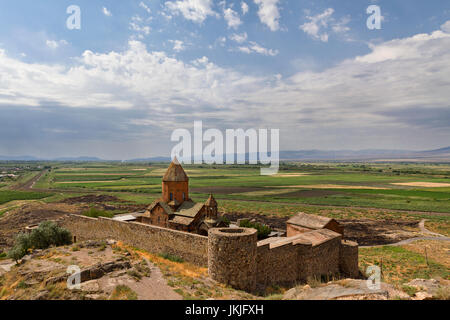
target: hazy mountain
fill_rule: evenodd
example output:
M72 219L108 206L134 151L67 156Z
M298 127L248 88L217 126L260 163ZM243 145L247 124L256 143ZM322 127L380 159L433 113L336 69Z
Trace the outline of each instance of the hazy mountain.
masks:
M412 160L416 159L421 160L435 160L450 161L450 147L447 147L438 149L421 151L401 150L376 149L356 150L330 150L332 151L317 150L280 151L280 160L378 160L382 159L391 160L409 159ZM61 157L49 159L42 159L32 156L0 156L0 161L89 161L93 162L100 161L116 161L114 160L106 160L95 157L81 156L83 157ZM162 157L157 157L139 158L126 160L123 162L170 162L170 157ZM250 154L247 153L244 158L248 160Z

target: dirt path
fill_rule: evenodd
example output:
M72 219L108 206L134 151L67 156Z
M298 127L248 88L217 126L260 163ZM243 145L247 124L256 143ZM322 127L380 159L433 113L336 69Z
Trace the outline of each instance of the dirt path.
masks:
M425 225L426 219L422 219L419 223L419 228L422 233L427 234L431 236L438 237L446 237L443 235L438 233L432 232L427 229L426 229Z
M430 235L431 236L426 236L416 237L400 241L395 243L382 245L368 246L360 246L360 248L370 248L386 246L399 246L409 244L416 241L423 240L444 241L450 241L450 237L437 233L432 232L427 229L426 230L425 223L426 219L422 219L419 223L419 228L422 233Z
M44 175L48 172L48 169L44 169L38 174L34 176L34 177L23 183L12 187L11 189L16 190L20 190L27 191L31 190L34 186L35 183Z

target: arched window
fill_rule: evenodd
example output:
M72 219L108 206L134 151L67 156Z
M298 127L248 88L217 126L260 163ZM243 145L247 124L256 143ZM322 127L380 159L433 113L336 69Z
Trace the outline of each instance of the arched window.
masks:
M170 201L174 200L173 199L173 193L170 193Z

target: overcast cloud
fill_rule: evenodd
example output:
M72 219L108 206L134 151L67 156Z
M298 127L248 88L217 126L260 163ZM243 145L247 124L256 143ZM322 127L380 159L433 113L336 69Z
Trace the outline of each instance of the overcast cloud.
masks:
M27 63L0 49L0 106L2 124L0 128L0 154L9 155L29 154L43 156L89 155L117 159L162 155L168 155L173 144L170 140L170 133L177 128L192 128L194 120L203 120L205 127L224 128L280 128L281 149L292 150L313 148L322 149L394 148L403 149L424 149L450 145L450 31L447 23L443 24L442 30L384 42L372 43L368 54L352 58L319 72L302 71L285 78L277 74L256 76L212 63L206 56L187 63L162 51L152 51L142 42L130 39L127 50L119 52L98 53L87 50L76 59L73 66L41 63ZM202 6L194 9L185 2L177 1L168 7L197 23L212 13L209 1L202 1ZM272 6L276 6L277 1L254 1L260 5L260 16L271 29L277 29L276 15Z

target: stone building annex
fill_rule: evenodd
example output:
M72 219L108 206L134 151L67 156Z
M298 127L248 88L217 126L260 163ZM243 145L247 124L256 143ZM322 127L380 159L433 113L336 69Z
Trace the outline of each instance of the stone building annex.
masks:
M162 197L151 204L145 213L137 215L134 221L103 217L93 218L80 215L69 215L57 220L59 224L70 230L77 240L103 240L114 239L149 252L175 255L187 262L202 266L208 267L208 274L212 279L239 289L251 292L272 285L293 286L300 282L305 282L308 278L335 275L355 278L359 276L358 257L358 243L344 240L344 229L333 219L300 213L287 222L287 237L273 237L258 241L256 229L221 226L217 203L212 195L205 203L195 203L189 197L189 179L176 158L170 165L162 180Z

